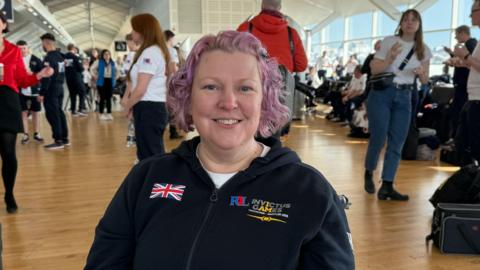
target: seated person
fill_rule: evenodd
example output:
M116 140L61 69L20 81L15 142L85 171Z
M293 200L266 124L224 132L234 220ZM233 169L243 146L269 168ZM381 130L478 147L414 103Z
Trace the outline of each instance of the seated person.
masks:
M346 105L344 106L345 112L345 116L346 120L351 121L353 113L353 109L360 107L363 102L365 98L363 96L365 92L366 86L367 75L362 73L361 69L361 65L357 65L354 70L352 78L346 88L342 93L342 103Z
M278 140L269 136L288 122L288 108L280 103L281 78L276 60L265 57L265 50L254 36L247 32L225 31L216 36L210 35L202 38L194 45L185 65L170 79L167 97L167 102L178 127L186 131L197 129L199 137L184 142L169 154L159 155L142 161L134 167L118 190L97 228L94 242L87 259L86 270L99 269L171 269L262 269L327 269L346 270L355 268L348 225L342 203L332 187L318 171L302 162L292 150L282 147Z

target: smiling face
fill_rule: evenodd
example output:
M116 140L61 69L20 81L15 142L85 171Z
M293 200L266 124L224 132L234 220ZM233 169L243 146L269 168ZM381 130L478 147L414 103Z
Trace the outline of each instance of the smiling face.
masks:
M192 86L190 110L194 124L200 135L202 143L207 147L223 150L235 150L242 151L242 147L255 143L254 137L259 126L262 98L262 85L259 73L258 63L255 57L249 54L238 52L231 53L218 50L203 53L196 69Z

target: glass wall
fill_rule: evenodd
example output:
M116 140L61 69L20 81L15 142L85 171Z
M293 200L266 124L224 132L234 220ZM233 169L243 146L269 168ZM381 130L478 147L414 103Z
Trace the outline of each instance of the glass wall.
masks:
M350 30L348 34L348 39L355 39L368 38L372 37L372 20L373 12L367 12L369 13L364 13L356 15L350 17L349 24L349 28Z

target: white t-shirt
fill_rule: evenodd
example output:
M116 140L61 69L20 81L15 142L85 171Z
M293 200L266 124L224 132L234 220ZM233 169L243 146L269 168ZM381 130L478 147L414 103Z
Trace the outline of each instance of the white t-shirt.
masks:
M175 48L169 47L168 48L170 54L171 60L171 62L176 62L174 63L179 64L179 61L177 52Z
M131 65L133 62L135 54L135 51L129 51L125 60L123 63L122 68L122 72L123 74L127 74L130 69Z
M359 64L357 60L353 59L353 60L347 62L345 66L345 70L347 74L353 74L355 69Z
M399 69L400 65L405 59L408 54L414 45L414 41L408 42L403 40L397 36L388 36L382 41L380 50L375 54L375 58L382 60L385 60L389 50L395 43L399 42L402 46L402 50L396 58L394 62L384 71L387 72L392 72L396 74L394 82L398 84L412 84L414 81L415 75L413 72L414 69L419 67L421 63L418 59L416 53L414 53L405 67L401 72ZM424 43L424 58L421 62L425 62L430 60L432 56L430 49Z
M467 87L468 97L469 100L480 100L480 72L474 68L472 67L471 66L470 70ZM473 52L471 57L473 57L476 59L480 59L480 43L477 43L476 47Z
M235 175L239 172L227 173L216 173L206 170L200 160L200 163L212 180L215 185L217 189L221 188L225 183ZM258 142L261 147L262 145L262 152L259 157L264 157L267 155L271 148L270 147ZM198 159L198 154L197 157Z
M28 71L26 72L31 72L29 67L31 58L31 54L27 55L28 56L23 57L23 61L25 66L25 69ZM31 87L21 88L21 93L25 96L32 96L32 94Z
M134 91L138 81L138 74L141 73L149 74L153 75L147 87L147 89L141 100L144 101L166 102L166 80L167 78L165 74L166 65L165 60L163 54L158 46L154 45L147 48L142 52L137 61L132 67L131 72L132 91Z
M358 79L354 76L352 77L348 87L347 86L348 90L357 91L363 92L365 90L366 86L366 81L367 77L366 74L364 74L359 78Z
M325 57L321 56L317 58L316 63L316 69L319 70L324 70L328 68L330 64L328 57Z

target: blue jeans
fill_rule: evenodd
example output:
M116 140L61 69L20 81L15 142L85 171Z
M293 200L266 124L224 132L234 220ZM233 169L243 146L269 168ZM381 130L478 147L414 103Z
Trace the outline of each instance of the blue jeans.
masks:
M400 161L402 149L407 136L408 130L410 123L412 106L411 95L411 90L400 90L392 86L382 91L374 90L370 92L367 101L367 111L369 122L370 137L365 162L365 168L370 171L375 171L379 156L382 149L387 141L387 147L385 155L381 179L384 181L393 182Z

